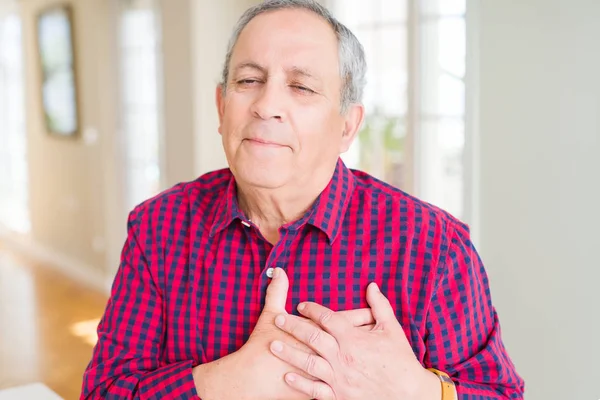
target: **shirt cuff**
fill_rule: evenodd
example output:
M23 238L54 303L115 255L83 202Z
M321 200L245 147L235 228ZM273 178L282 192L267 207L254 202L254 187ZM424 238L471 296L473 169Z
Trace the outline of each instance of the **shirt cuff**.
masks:
M176 398L185 399L199 399L192 374L193 362L191 361L178 362L180 363L169 364L146 374L139 382L138 392L140 400L145 399Z

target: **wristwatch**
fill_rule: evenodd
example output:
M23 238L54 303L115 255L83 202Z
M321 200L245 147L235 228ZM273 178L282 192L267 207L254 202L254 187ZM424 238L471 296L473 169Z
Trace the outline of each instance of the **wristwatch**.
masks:
M451 378L450 378L448 374L433 368L428 368L428 370L436 375L440 378L442 389L442 400L458 400L458 398L455 385Z

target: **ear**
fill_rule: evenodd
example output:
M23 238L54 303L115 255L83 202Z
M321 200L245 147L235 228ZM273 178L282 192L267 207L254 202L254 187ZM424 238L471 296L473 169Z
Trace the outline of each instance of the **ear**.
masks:
M340 149L340 153L345 153L353 142L357 135L360 129L364 119L364 106L361 104L351 104L345 115L343 116L344 120L344 130L341 144Z
M219 134L222 134L221 130L221 126L222 126L225 107L225 99L224 97L222 88L223 88L222 84L218 84L216 88L215 96L217 109L219 118L219 125L218 130Z

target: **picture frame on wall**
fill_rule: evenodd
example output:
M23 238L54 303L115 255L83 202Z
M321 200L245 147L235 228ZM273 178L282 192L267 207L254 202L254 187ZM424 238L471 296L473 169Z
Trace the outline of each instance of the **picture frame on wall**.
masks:
M72 9L69 4L55 5L40 12L37 17L37 35L39 59L41 68L41 88L42 110L47 132L60 137L76 137L79 131L78 102L73 33L73 24Z

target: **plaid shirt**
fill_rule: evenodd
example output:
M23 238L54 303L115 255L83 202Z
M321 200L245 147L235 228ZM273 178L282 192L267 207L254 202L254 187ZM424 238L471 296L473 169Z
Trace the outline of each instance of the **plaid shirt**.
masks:
M273 247L238 207L235 180L228 169L209 173L190 183L180 184L135 208L128 218L128 236L106 310L98 328L99 340L84 376L82 398L97 399L197 398L192 373L193 366L215 360L239 349L247 340L261 312L269 279L266 271L277 266L285 269L291 281L286 310L297 315L296 306L303 301L315 301L336 311L367 307L365 294L368 283L376 281L390 301L414 351L423 366L447 371L456 382L459 399L522 399L524 386L502 343L498 318L492 305L486 272L470 240L468 228L448 214L358 171L351 171L339 160L331 182L301 219L280 228L280 241Z

